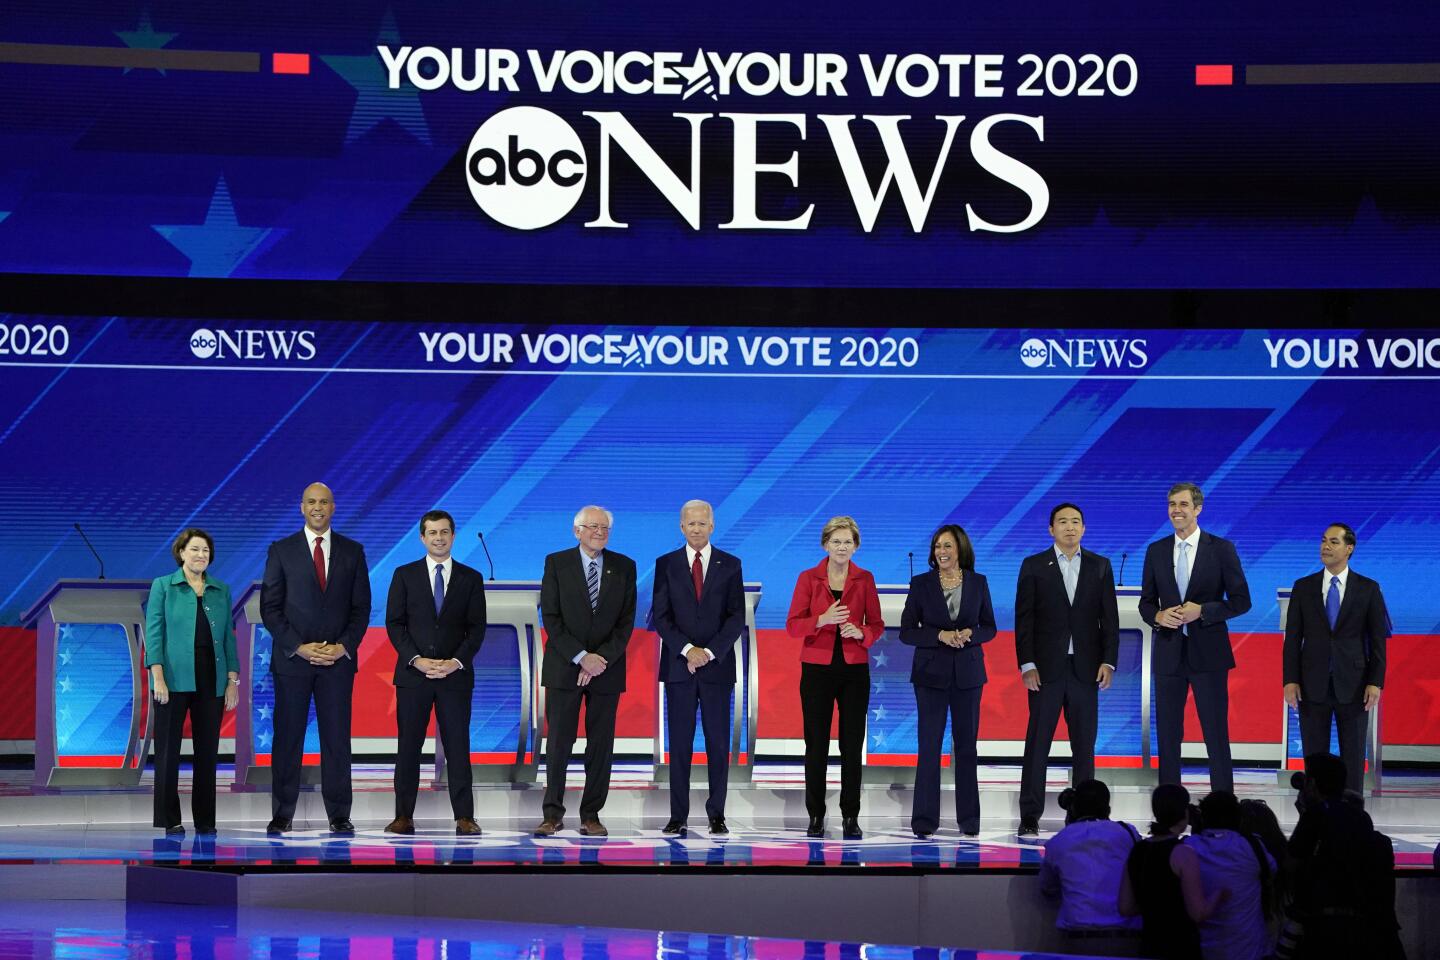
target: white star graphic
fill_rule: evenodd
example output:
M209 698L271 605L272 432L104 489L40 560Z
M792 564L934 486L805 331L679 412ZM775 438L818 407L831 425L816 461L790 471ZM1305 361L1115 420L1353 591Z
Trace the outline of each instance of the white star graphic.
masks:
M57 716L63 723L68 724L71 716L70 708L66 707L57 712Z
M72 651L65 649L60 651L59 658L62 665L69 665L73 657Z
M271 716L272 711L270 707L262 705L257 708L257 713L262 721L269 721Z
M71 691L73 687L72 681L67 677L62 677L59 682L58 688L61 693L67 693Z
M270 658L270 654L269 651L260 651L258 654L258 660L263 665L268 666Z
M73 628L68 624L66 625L61 625L59 632L61 641L68 641L73 639Z
M883 745L884 741L883 735L879 734L875 734L872 739L874 740L874 746L879 747Z
M267 732L262 731L257 735L256 739L262 747L270 745L271 739L271 735Z
M266 691L269 687L269 682L268 677L262 676L256 684L256 691Z
M872 711L877 722L885 720L887 713L885 707L882 705Z
M876 653L875 664L877 667L884 668L888 663L888 657L883 651Z

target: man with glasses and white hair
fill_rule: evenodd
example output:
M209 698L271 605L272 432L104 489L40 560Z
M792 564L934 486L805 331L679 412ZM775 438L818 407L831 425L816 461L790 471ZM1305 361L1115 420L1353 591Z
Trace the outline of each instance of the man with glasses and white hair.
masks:
M633 629L636 610L636 567L633 560L606 548L614 516L602 507L591 505L582 508L573 519L573 532L580 546L546 556L539 603L547 636L542 666L542 683L546 690L546 789L543 801L543 821L534 829L535 836L552 836L563 827L564 797L567 767L577 734L582 701L586 710L585 783L580 804L581 835L604 837L609 833L598 817L608 795L618 700L625 687L625 651Z
M690 799L690 776L697 707L703 724L709 788L706 809L711 835L728 834L724 813L728 782L731 700L736 680L735 643L746 627L742 568L740 559L714 547L710 540L715 526L713 508L704 500L690 500L681 507L680 526L686 545L657 558L653 585L652 624L661 641L658 681L665 684L670 757L670 818L663 831L667 835L687 836Z

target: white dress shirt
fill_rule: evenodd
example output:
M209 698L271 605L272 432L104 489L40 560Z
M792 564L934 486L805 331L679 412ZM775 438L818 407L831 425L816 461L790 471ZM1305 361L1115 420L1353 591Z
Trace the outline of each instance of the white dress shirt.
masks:
M1338 583L1339 599L1343 605L1348 579L1348 564L1339 574L1332 574L1327 568L1322 579L1322 607L1327 598L1333 582Z
M696 556L700 556L702 571L702 581L707 578L712 552L712 545L708 542L701 550L697 551L687 543L685 548L686 554L686 570L692 570ZM682 655L687 654L694 645L687 643L682 649ZM714 657L708 649L702 647L701 649L712 661Z
M1188 566L1186 571L1188 583L1188 575L1192 575L1200 536L1200 529L1198 525L1189 537L1182 538L1176 534L1172 547L1172 567L1175 571L1178 585L1179 572L1178 567L1180 555L1180 545L1181 541L1189 545L1186 554ZM1180 600L1184 602L1184 596Z

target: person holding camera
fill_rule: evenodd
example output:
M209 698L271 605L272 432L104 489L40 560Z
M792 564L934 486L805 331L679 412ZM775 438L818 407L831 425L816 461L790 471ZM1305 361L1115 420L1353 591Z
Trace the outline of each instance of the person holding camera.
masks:
M1151 800L1153 815L1149 838L1133 846L1122 877L1118 899L1119 912L1126 917L1139 915L1142 920L1140 956L1157 960L1202 960L1199 923L1209 918L1229 894L1224 888L1206 894L1201 878L1199 861L1193 849L1182 842L1193 810L1187 789L1178 784L1162 784L1153 791Z
M1058 803L1066 812L1066 826L1044 844L1045 855L1040 868L1041 890L1048 896L1061 898L1055 926L1070 938L1087 940L1083 952L1106 955L1132 953L1141 927L1137 918L1120 914L1118 907L1119 890L1128 857L1141 837L1131 824L1110 820L1110 793L1105 783L1091 778L1061 792Z
M1237 798L1230 791L1215 791L1205 797L1199 805L1202 824L1192 826L1192 835L1187 844L1195 850L1204 887L1208 891L1226 890L1228 895L1222 906L1199 924L1202 952L1206 960L1260 960L1268 954L1271 944L1267 926L1266 906L1270 901L1277 864L1259 840L1241 832L1241 811Z

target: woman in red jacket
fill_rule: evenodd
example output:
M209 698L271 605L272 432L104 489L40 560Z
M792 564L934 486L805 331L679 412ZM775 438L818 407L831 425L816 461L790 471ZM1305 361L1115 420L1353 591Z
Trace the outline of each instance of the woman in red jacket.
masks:
M820 540L828 558L798 576L785 626L789 635L802 640L800 693L805 744L805 792L809 822L806 836L817 837L824 835L826 776L832 717L838 704L841 763L840 806L844 839L860 839L863 835L859 825L861 763L870 690L868 650L885 631L874 577L850 561L860 544L860 530L851 516L835 516L823 528Z

